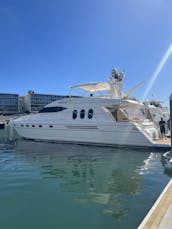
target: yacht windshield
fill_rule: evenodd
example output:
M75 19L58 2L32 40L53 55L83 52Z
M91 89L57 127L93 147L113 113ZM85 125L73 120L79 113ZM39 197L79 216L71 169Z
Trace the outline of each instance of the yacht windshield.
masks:
M44 107L43 109L38 112L40 113L44 113L55 112L59 112L64 110L68 108L62 107Z

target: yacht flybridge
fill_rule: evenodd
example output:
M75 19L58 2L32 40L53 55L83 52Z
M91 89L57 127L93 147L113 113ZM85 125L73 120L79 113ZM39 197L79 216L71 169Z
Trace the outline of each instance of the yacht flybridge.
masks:
M87 91L91 94L87 97L76 98L65 98L51 103L46 106L37 114L32 114L13 120L11 123L21 137L31 139L45 141L50 141L83 144L108 145L113 146L117 145L126 146L166 147L168 144L157 144L157 140L159 139L159 131L156 125L151 121L148 110L145 110L145 105L136 100L129 99L129 94L139 86L139 85L126 94L122 93L122 85L124 78L124 73L123 73L113 68L112 74L108 82L89 83L72 86L72 88L79 88ZM108 96L95 96L95 93L100 91L108 91Z

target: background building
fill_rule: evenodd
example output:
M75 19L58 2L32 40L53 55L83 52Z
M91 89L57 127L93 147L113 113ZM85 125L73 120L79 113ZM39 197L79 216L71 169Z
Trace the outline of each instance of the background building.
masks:
M79 96L67 96L63 95L45 94L36 93L33 91L28 91L28 93L24 96L19 96L18 94L0 93L0 115L7 114L27 113L37 112L43 108L46 105L54 101L65 98L70 97L81 97Z
M1 93L0 94L0 114L13 114L18 113L20 112L19 105L19 95L17 94Z
M56 100L62 99L68 96L59 95L47 94L34 93L36 92L32 91L28 91L28 93L24 96L24 100L23 105L24 103L24 108L25 112L37 112L41 109L46 105Z
M19 96L19 109L21 113L24 113L25 111L25 107L24 96Z

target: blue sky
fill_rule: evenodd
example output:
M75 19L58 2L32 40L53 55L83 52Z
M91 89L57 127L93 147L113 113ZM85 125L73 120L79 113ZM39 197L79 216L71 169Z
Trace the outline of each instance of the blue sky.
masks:
M28 90L32 89L41 93L68 94L70 85L88 82L105 81L110 74L113 67L117 67L126 72L126 78L124 84L124 91L126 91L140 82L144 81L145 85L133 94L138 97L142 97L147 87L154 72L168 48L172 42L172 0L53 0L0 0L0 92L5 92L18 93L23 96ZM152 96L168 100L169 94L172 93L172 56L170 55L159 74L147 96L148 97Z

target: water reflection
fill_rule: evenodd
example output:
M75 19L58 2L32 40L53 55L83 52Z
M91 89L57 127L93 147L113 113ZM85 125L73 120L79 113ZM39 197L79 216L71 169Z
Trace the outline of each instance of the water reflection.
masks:
M42 179L52 180L58 183L59 192L75 193L75 201L79 204L98 204L102 206L101 212L104 214L108 214L118 219L127 215L129 210L128 201L130 197L138 194L142 191L143 179L143 173L151 165L150 155L154 155L147 152L130 149L118 149L107 147L96 147L75 145L55 144L22 140L18 140L14 148L18 155L21 155L23 160L35 167L39 168Z
M46 228L50 227L55 228L97 228L102 229L107 228L137 228L145 215L169 180L168 176L164 175L166 172L161 162L161 152L147 152L143 149L119 148L82 146L29 141L18 138L16 142L16 135L8 129L0 132L0 187L1 215L0 219L2 228L11 228L11 223L17 228ZM10 217L11 221L9 220L9 215L14 217Z

